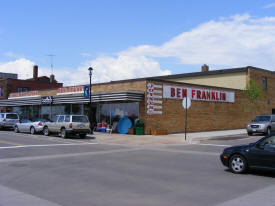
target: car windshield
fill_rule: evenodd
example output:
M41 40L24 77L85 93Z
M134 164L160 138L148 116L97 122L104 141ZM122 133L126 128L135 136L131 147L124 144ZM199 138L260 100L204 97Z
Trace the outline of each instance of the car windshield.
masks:
M6 117L8 119L18 119L18 115L16 114L7 114Z
M271 117L272 116L258 116L252 121L255 122L261 122L270 121Z
M31 123L32 121L28 119L23 119L22 118L21 123Z
M261 148L266 147L275 147L275 135L268 137L264 139L264 140L259 143L260 147L263 147Z
M87 117L85 116L72 116L72 122L80 122L87 123L88 121Z
M33 120L35 121L33 122L40 122L38 121L42 122L46 122L46 119L41 118L37 118Z

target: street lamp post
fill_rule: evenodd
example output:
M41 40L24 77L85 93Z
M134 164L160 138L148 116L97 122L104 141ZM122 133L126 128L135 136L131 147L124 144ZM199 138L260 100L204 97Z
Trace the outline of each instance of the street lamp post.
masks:
M93 130L92 114L93 116L92 111L92 94L91 89L92 83L91 85L92 74L93 68L91 67L88 68L89 72L90 81L89 88L89 119L91 127L90 130L91 128L91 133L93 133L92 128Z

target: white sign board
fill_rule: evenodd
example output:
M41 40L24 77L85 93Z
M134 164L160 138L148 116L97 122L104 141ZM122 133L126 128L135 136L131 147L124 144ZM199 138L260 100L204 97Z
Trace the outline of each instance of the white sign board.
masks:
M184 97L188 97L192 100L199 101L204 101L223 102L227 102L234 103L235 101L235 92L230 92L226 91L209 89L201 88L191 88L187 87L171 86L163 86L163 98L174 99L183 99Z
M162 114L162 85L158 85L150 83L148 83L147 86L147 114L151 115L158 114Z
M183 104L184 109L189 109L189 108L191 105L191 100L188 96L187 99L185 96L182 101L182 106Z

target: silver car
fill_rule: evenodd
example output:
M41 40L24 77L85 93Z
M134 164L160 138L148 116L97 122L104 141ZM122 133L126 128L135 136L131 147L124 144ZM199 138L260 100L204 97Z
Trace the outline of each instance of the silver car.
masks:
M19 122L19 115L16 113L0 113L0 126L1 130L3 128L13 128L15 124Z
M80 138L85 138L88 133L90 133L90 123L87 116L83 115L57 115L49 122L45 122L43 132L45 136L47 136L51 133L55 133L60 134L61 137L64 138L71 134L73 135L78 134Z
M33 121L32 121L28 119L23 119L19 121L21 122L15 124L14 127L14 132L18 133L19 132L26 132L32 134L38 133L43 131L44 123L47 120L41 119L37 119Z
M263 133L269 135L270 135L271 132L275 131L275 115L259 115L247 125L247 133L248 135L252 135L254 133Z

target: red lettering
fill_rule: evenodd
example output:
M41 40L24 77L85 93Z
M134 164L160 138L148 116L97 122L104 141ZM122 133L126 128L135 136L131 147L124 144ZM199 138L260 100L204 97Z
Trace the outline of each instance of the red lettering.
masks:
M193 88L192 90L192 100L194 98L195 94L195 90Z
M175 97L175 88L172 88L171 86L171 97Z
M177 97L180 98L180 88L177 88Z
M222 93L222 100L225 101L226 101L226 93Z
M206 95L204 90L202 93L202 99L206 99Z
M182 97L186 97L187 95L187 89L182 89Z
M197 90L197 99L201 99L201 91L199 90Z
M211 93L211 100L215 100L215 92L213 90Z
M207 91L207 99L210 100L210 91Z

